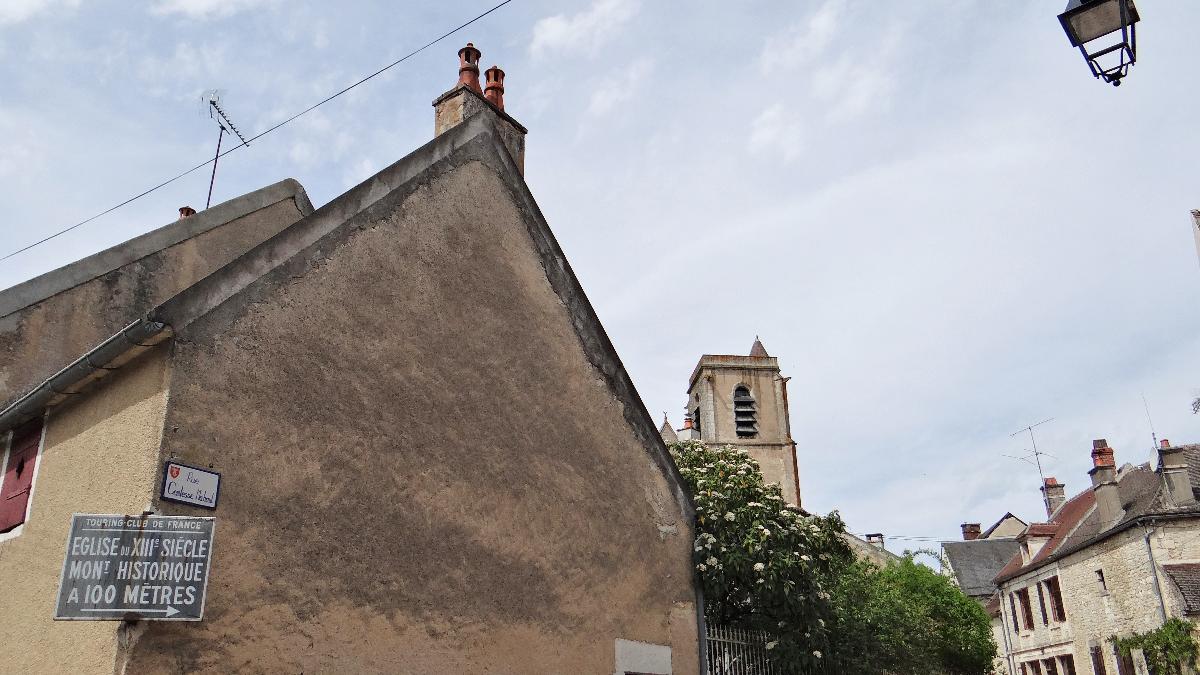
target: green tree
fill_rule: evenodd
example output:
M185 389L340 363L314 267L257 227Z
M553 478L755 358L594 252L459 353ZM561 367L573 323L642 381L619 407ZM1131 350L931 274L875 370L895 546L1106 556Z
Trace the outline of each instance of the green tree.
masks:
M765 485L757 463L745 452L729 446L711 447L692 440L669 446L682 475L692 489L697 512L695 562L705 595L706 619L714 624L764 630L773 637L767 646L782 673L811 673L921 675L937 672L971 675L989 672L995 651L987 613L946 579L910 557L882 568L857 559L845 541L845 525L835 511L826 517L810 515L784 503L778 485Z

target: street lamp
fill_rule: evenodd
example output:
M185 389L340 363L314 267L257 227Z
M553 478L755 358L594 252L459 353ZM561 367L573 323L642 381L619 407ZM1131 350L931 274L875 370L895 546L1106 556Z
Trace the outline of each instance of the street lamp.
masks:
M1073 46L1078 47L1094 76L1117 86L1136 60L1136 24L1140 19L1133 0L1069 0L1067 7L1058 17ZM1120 31L1120 41L1092 53L1086 44Z

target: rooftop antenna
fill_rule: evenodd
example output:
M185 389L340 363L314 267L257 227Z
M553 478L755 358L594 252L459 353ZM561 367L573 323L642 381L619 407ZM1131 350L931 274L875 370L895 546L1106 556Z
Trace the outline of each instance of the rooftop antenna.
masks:
M1156 453L1159 446L1159 444L1153 424L1144 391L1141 394L1148 422L1152 435L1152 439L1153 443L1152 448L1152 456Z
M241 140L243 145L248 145L245 138L231 121L219 104L220 96L219 90L211 90L205 96L210 119L216 120L219 128L219 133L206 205L206 210L211 204L211 198L215 180L215 176L220 155L220 150L224 133L231 132Z
M1010 435L1011 438L1027 431L1031 437L1032 451L1029 455L1023 457L1019 457L1008 455L1003 456L1024 461L1031 464L1035 464L1038 470L1042 486L1044 487L1045 483L1045 478L1043 469L1040 458L1043 455L1054 457L1048 453L1041 451L1037 448L1035 435L1033 429L1043 424L1053 421L1054 417L1046 419L1018 430ZM1049 500L1045 490L1042 490L1044 501L1047 507L1047 513L1050 513L1049 504ZM1031 456L1034 461L1029 461Z

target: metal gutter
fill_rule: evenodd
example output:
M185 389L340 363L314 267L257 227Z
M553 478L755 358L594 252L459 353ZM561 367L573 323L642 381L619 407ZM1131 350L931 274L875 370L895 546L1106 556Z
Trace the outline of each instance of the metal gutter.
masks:
M46 407L60 402L70 396L78 393L83 386L117 368L116 362L132 350L142 351L157 344L164 337L165 323L144 318L136 321L104 341L14 402L0 412L0 432L6 431L29 419L41 415Z

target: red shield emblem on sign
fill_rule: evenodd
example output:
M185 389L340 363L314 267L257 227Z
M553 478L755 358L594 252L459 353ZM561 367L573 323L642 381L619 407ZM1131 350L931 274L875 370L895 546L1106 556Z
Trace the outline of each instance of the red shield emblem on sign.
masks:
M177 466L173 465L169 467L169 474L172 479L178 478L181 469Z

